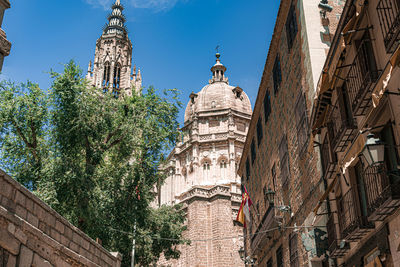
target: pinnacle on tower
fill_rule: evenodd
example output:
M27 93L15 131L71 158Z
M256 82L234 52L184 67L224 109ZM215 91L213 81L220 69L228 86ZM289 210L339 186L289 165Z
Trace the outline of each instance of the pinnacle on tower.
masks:
M121 4L120 0L116 0L114 4L112 6L112 11L108 18L109 23L105 25L104 30L104 34L118 34L123 35L127 34L127 29L125 25L124 24L126 21L126 19L122 12L124 8Z

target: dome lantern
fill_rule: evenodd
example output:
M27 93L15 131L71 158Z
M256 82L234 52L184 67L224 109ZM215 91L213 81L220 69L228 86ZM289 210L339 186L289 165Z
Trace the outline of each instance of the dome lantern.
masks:
M225 77L226 67L222 64L220 60L220 56L221 56L219 52L217 52L216 55L216 61L215 65L211 68L211 72L213 73L213 77L212 78L209 82L211 84L217 82L223 82L227 84L228 84L228 79L229 78Z

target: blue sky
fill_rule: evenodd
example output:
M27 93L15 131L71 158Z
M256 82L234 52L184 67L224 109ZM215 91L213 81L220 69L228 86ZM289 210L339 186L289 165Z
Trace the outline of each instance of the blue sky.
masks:
M255 101L261 76L263 70L279 4L276 0L120 0L125 7L124 13L127 18L127 25L133 45L133 61L142 71L144 86L152 85L159 89L170 88L179 88L182 92L181 99L185 106L191 91L199 92L211 76L210 67L215 63L215 46L220 45L221 61L228 69L227 75L231 84L241 86L249 96L253 106ZM51 80L48 73L50 69L62 71L62 64L74 59L86 72L89 60L93 60L96 39L100 36L113 0L11 0L12 7L6 11L2 27L7 32L7 37L12 43L11 55L5 59L2 77L21 82L29 80L39 83L40 87L46 89L50 86ZM184 109L179 116L182 123Z

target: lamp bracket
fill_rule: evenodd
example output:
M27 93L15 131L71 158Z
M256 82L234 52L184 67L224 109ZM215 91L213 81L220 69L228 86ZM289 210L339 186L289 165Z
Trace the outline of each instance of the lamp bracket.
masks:
M345 36L353 33L356 32L368 30L373 28L372 24L371 26L366 27L352 30L347 31L349 32L343 33L342 32L342 36Z

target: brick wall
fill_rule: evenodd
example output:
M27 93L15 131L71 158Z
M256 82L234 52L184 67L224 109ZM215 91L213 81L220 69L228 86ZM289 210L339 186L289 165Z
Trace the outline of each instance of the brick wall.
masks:
M216 186L209 189L201 189L196 192L195 189L188 192L187 198L183 202L185 206L187 222L187 231L184 232L184 238L192 241L190 245L179 246L179 249L182 253L180 259L167 261L163 258L159 261L158 266L189 267L218 267L245 266L239 256L238 251L241 246L243 248L242 227L234 224L233 220L235 216L234 212L238 210L240 203L240 194L235 194L230 192L230 188L225 186Z
M74 226L13 179L0 170L0 266L14 267L15 266L26 267L47 267L54 266L58 267L71 266L100 266L119 267L121 264L122 256L118 253L110 253Z
M311 259L315 256L308 252L302 242L301 234L307 234L307 229L294 229L295 226L310 225L313 221L310 217L314 218L313 210L324 191L324 187L319 159L319 152L312 139L310 132L310 115L314 98L316 87L331 40L332 35L337 25L344 2L337 0L328 2L333 6L333 11L322 16L318 7L319 1L315 0L282 0L278 14L273 35L268 54L245 146L238 173L241 177L245 177L247 159L250 163L250 176L243 181L246 186L253 201L252 218L252 225L246 230L249 235L259 235L257 231L263 223L262 218L268 210L269 204L265 199L264 191L270 188L275 192L274 206L275 220L280 219L281 231L271 231L269 238L263 236L264 246L252 249L251 245L247 245L247 254L258 257L258 265L265 266L269 259L273 258L273 266L276 266L276 252L278 247L282 246L284 266L309 266ZM287 24L291 8L295 9L297 29L291 48L289 46ZM282 80L278 90L274 90L274 65L278 57L280 62ZM290 262L291 258L295 261L296 255L290 257L289 244L289 238L293 234L297 239L297 247L296 252L299 265ZM281 151L281 143L285 135L287 139L288 170L282 167L286 164ZM266 120L264 109L264 98L268 91L270 98L270 113ZM297 105L299 97L303 94L305 99L305 112L300 114ZM259 118L262 122L263 138L258 142L256 129ZM252 159L250 144L254 140L256 149L255 160ZM290 212L282 212L275 206L290 205ZM301 134L299 125L306 127L306 140ZM324 225L322 217L318 216L315 225ZM281 170L289 173L288 178Z

